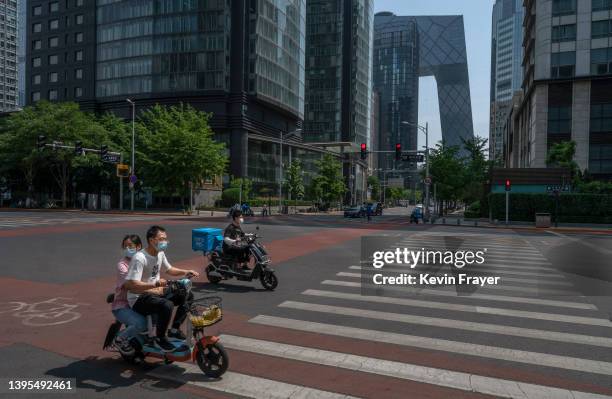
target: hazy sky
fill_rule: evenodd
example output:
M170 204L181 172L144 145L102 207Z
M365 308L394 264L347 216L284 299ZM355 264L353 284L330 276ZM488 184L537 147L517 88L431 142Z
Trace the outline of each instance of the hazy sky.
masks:
M465 28L469 74L474 130L475 135L488 138L489 131L490 67L491 15L494 0L374 0L375 12L384 11L390 11L398 15L412 16L421 15L463 15ZM441 139L441 133L438 102L435 79L432 77L420 78L419 109L419 123L424 124L429 121L430 137L430 146ZM419 145L424 145L424 135L419 134Z

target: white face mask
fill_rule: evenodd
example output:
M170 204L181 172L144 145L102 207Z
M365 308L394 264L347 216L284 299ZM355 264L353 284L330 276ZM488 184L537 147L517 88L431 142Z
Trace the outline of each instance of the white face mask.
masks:
M241 224L244 223L244 219L241 217L240 216L239 221Z
M128 258L132 258L138 251L136 248L129 248L129 247L124 249L124 256Z

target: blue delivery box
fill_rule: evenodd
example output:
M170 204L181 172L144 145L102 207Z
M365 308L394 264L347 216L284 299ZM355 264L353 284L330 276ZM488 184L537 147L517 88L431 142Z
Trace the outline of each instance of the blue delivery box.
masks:
M211 252L220 248L223 240L222 235L222 230L217 228L199 228L192 230L192 250L195 251Z

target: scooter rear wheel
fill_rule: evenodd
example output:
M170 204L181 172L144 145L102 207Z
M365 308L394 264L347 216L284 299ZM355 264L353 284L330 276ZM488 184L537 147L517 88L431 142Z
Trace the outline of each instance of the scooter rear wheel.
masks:
M224 374L227 370L229 365L229 358L223 346L220 342L216 342L216 343L208 345L204 348L204 351L197 351L196 360L199 367L206 376L213 378L218 378Z
M212 271L212 267L210 264L205 270L208 281L212 284L218 284L221 280L221 278L217 276L211 276L210 273Z

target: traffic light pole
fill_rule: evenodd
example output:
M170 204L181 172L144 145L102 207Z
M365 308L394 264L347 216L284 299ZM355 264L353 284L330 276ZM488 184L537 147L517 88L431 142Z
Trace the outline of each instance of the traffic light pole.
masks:
M123 178L124 177L120 176L119 181L119 208L121 212L123 209L123 202L124 198L123 193L124 195L123 188L124 184L123 183ZM123 164L123 156L124 155L120 154L120 163Z

